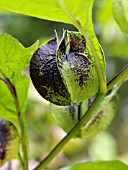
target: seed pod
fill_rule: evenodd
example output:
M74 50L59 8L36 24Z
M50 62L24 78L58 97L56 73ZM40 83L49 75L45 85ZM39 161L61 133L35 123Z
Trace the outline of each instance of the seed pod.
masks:
M33 83L35 87L42 97L51 102L58 105L70 105L71 101L70 96L63 82L58 69L57 66L56 60L57 42L57 37L56 37L52 39L45 44L40 47L34 54L30 62L30 75Z
M0 119L0 166L4 165L3 164L9 160L14 158L17 154L19 150L19 135L17 130L15 126L9 121L5 119Z
M66 45L66 33L64 32L62 39L59 46L57 40L57 36L45 44L40 47L34 54L30 62L30 75L33 83L38 92L47 100L57 105L71 105L78 104L86 99L90 98L98 91L99 87L99 82L95 67L89 56L86 46L86 41L84 37L80 33L68 32L68 42Z
M58 48L57 53L57 61L59 70L64 83L70 95L72 104L78 104L83 101L90 98L95 94L96 94L99 88L99 82L95 67L94 66L93 62L92 62L87 49L86 46L86 41L84 37L79 33L72 32L68 32L69 46L69 51L68 55L66 52L65 35L65 33Z

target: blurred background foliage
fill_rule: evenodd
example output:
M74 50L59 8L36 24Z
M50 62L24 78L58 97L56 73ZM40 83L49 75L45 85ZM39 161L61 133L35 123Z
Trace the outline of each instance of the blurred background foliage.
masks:
M72 139L64 148L62 153L61 153L53 160L49 166L50 170L52 166L52 170L56 169L65 165L69 165L73 163L81 162L91 160L102 160L119 159L123 161L128 163L128 96L128 83L125 83L120 89L117 96L118 100L117 110L116 115L114 119L111 124L106 131L99 134L97 136L87 140L83 139ZM56 125L50 111L48 102L43 99L36 91L30 82L30 87L28 97L26 115L28 126L30 157L32 164L39 161L64 137L65 133L61 128ZM120 30L113 18L111 4L111 0L104 0L100 1L96 0L94 5L93 12L93 18L95 31L104 51L106 58L106 62L107 68L106 72L107 76L107 81L111 80L128 62L128 38ZM17 14L11 13L0 9L0 34L7 32L19 40L25 47L32 45L38 38L41 44L54 36L54 30L56 30L60 38L61 37L63 28L71 30L72 31L77 29L71 25L43 20L35 18Z

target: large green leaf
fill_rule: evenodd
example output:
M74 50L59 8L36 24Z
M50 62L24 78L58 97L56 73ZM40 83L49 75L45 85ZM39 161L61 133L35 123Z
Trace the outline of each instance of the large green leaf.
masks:
M92 7L93 0L87 0L89 1L81 0L73 0L75 1L67 0L48 0L50 1L44 0L32 0L34 1L28 0L24 0L18 1L14 0L10 1L6 0L1 0L0 2L0 6L4 7L14 12L16 12L32 16L34 16L45 19L57 21L70 23L73 24L74 20L79 21L83 25L85 26L88 22L88 18L90 10L91 5Z
M128 168L128 166L122 162L120 161L107 161L105 162L89 162L81 164L80 164L70 167L61 168L60 170L108 170L106 169L113 170L127 170Z
M92 9L94 1L95 0L87 0L89 1L83 0L73 0L75 1L69 0L32 0L34 1L28 0L22 0L18 1L14 0L9 1L7 0L1 0L0 2L0 6L7 9L18 13L25 14L31 16L49 20L64 22L72 24L77 27L80 32L87 38L87 43L91 44L96 49L91 49L96 56L94 57L95 59L94 61L99 59L100 67L98 63L97 68L98 72L102 72L102 73L105 77L105 66L104 57L102 53L97 39L94 32L92 21ZM100 80L103 81L105 80Z
M11 13L7 10L5 8L4 10L1 6L0 8L0 15L7 14Z
M11 36L7 34L4 34L0 36L0 62L1 60L0 70L11 82L15 87L17 92L18 99L21 111L22 115L23 114L25 110L25 106L28 88L29 84L29 80L28 79L24 73L24 69L29 65L29 61L31 56L37 48L38 46L38 42L36 43L32 46L28 48L23 47L16 39ZM2 81L0 81L0 118L5 118L9 120L14 123L17 127L19 130L19 125L18 121L16 108L14 100L10 91L7 85ZM0 74L0 78L3 78L3 76L4 75Z

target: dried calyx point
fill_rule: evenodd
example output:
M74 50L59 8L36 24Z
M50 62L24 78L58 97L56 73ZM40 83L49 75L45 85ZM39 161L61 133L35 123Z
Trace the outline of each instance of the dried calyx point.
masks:
M9 121L5 119L0 119L0 166L1 166L6 162L11 159L15 158L18 153L19 149L19 135L17 130L15 126Z
M90 98L95 94L96 94L99 89L99 82L98 78L94 64L91 59L88 51L86 45L86 41L83 35L78 32L69 32L64 31L63 36L59 44L57 41L57 35L52 39L46 43L41 46L34 54L30 62L30 75L33 83L35 87L42 97L54 104L59 105L71 105L78 104L86 99Z

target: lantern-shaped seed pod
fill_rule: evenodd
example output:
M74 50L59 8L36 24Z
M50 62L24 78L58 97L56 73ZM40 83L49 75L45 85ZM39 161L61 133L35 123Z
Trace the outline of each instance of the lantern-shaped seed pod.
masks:
M19 149L19 135L17 130L15 126L9 121L5 119L0 119L0 166L1 166L6 162L11 159L15 158L18 153Z
M79 33L73 32L67 32L69 33L64 32L63 37L58 45L57 39L57 35L47 43L42 45L34 54L30 62L30 75L33 83L38 92L47 100L57 105L71 105L78 104L86 99L90 98L95 94L96 94L99 89L99 82L95 67L89 55L88 51L86 47L86 41L83 35Z
M58 105L70 105L71 102L70 95L65 87L59 72L56 61L57 42L57 37L55 37L45 44L40 47L35 53L32 58L30 62L30 75L33 83L35 87L42 97L51 102Z

